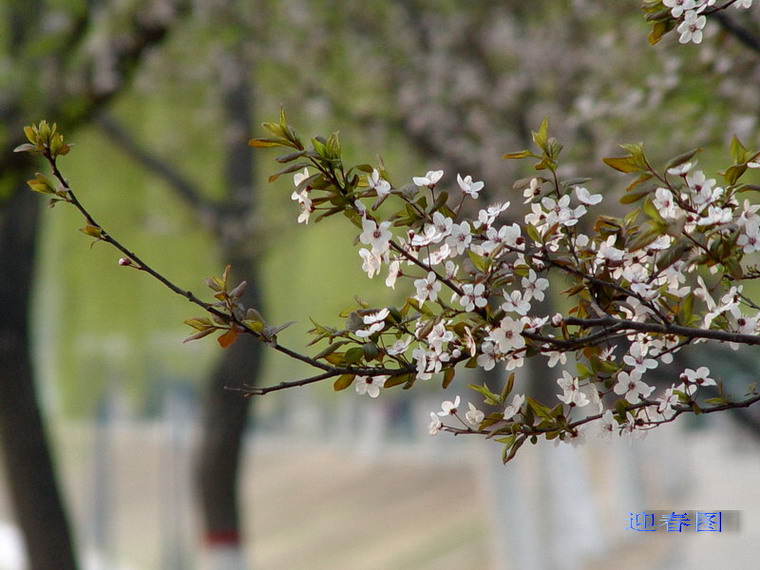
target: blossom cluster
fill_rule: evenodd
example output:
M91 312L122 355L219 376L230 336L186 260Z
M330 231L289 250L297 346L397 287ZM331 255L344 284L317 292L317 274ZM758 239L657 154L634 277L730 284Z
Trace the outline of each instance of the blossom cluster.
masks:
M507 371L507 379L496 393L485 384L470 386L483 399L483 410L470 401L464 414L461 395L442 402L440 411L431 413L430 434L442 431L485 435L504 445L504 461L511 459L522 444L540 437L577 444L592 430L600 437L637 437L685 412L711 412L760 401L758 392L741 402L731 402L706 365L688 369L674 358L687 345L715 340L733 346L760 344L760 306L751 300L743 282L760 276L748 262L760 249L760 207L739 193L760 189L740 180L747 171L759 168L758 155L735 139L731 145L732 164L721 173L721 184L697 168L696 150L674 158L662 169L654 170L639 145L622 145L629 154L604 160L611 168L637 176L621 201L633 208L622 217L613 217L603 195L589 190L582 181L560 179L557 162L563 146L548 136L547 121L532 135L537 150L505 154L506 159L535 159L536 176L515 186L529 211L506 200L485 204L485 183L458 172L455 186L437 169L397 186L382 166L344 166L337 132L328 138L315 137L307 148L282 114L279 123L265 123L271 137L251 140L251 146L288 148L276 161L287 165L269 180L293 173L292 198L299 206L298 223L309 224L340 213L356 226L362 268L369 278L383 275L387 286L404 293L401 307L373 307L362 301L344 311L345 326L333 328L314 323L315 342L329 343L313 358L279 345L276 334L291 323L270 327L257 311L240 303L245 284L228 283L229 271L207 282L216 301L207 303L174 285L104 231L76 198L56 166L56 158L70 152L56 128L44 122L24 129L29 142L16 150L44 156L53 168L54 180L39 174L28 182L32 190L76 207L86 219L85 234L116 247L123 255L118 264L146 272L210 314L185 322L195 330L188 341L221 332L217 342L226 348L241 334L251 334L274 348L320 370L316 376L250 391L257 394L332 378L337 391L353 386L358 394L378 398L386 390L439 378L447 389L460 368ZM652 26L651 44L675 28L681 43L701 43L708 16L731 6L750 9L752 0L645 0L643 7ZM515 389L515 375L530 357L545 364L554 395L542 403ZM669 386L653 384L651 376L665 365L677 365L683 370Z
M701 44L703 37L703 30L706 24L708 13L727 7L732 4L738 9L749 9L752 5L752 0L734 0L718 5L718 0L662 0L661 5L668 9L671 17L678 22L676 30L680 34L679 42L683 44L690 43Z
M652 169L638 145L625 145L630 155L605 161L622 172L639 174L623 203L643 203L625 218L598 216L595 223L588 216L604 199L581 184L558 180L555 163L562 147L548 137L546 122L533 138L541 153L523 151L504 158L537 158L537 169L550 172L524 183L523 199L531 210L519 221L508 200L482 206L466 217L465 200L479 200L484 184L460 173L451 199L442 170L430 171L397 188L385 172L368 166L354 189L326 190L333 198L312 201L308 195L325 190L308 166L294 175L294 197L303 207L299 220L307 223L315 201L333 206L338 196L344 197L344 212L360 230L357 239L363 269L369 278L384 274L386 286L395 289L402 280L408 294L402 309L359 307L346 313L354 318L344 331L317 326L313 333L334 342L331 346L357 345L343 352L329 350L322 356L334 363L377 366L377 372L356 377L356 392L378 398L382 389L443 376L444 388L452 381L457 364L490 371L498 366L511 373L521 368L528 357L544 356L547 368L558 368L556 402L538 403L509 388L495 395L484 385L478 389L491 411L482 411L470 402L463 420L459 413L460 397L443 402L441 412L431 414L430 434L443 430L504 435L500 440L515 451L526 423L550 437L575 444L585 437L586 418L595 418L597 435L642 436L647 429L672 419L684 405L693 405L701 387L717 386L706 367L685 369L678 382L657 392L646 376L664 363L669 365L681 347L708 339L698 331L718 330L731 334L756 337L760 330L757 306L746 300L741 282L744 256L760 250L760 207L738 199L741 174L759 166L756 154L733 141L734 165L725 174L723 187L696 167L695 151L675 158L661 175ZM566 314L547 312L546 305L564 295L575 305ZM456 417L462 427L445 425L441 418Z
M33 190L75 206L88 222L82 232L121 251L120 265L145 271L210 315L185 321L194 331L188 341L221 332L217 340L225 348L245 333L321 371L312 377L250 391L258 394L333 378L336 391L354 385L357 393L377 399L385 390L440 378L447 389L461 367L508 372L501 390L493 393L486 384L469 386L483 398L483 410L471 402L461 415L461 395L443 402L440 411L431 413L430 433L447 432L487 435L504 446L503 459L508 462L526 441L536 442L540 437L577 444L592 430L600 437L642 437L647 431L684 413L718 411L760 402L760 393L749 391L744 401L731 401L707 366L683 367L676 382L657 387L651 376L662 364L679 365L674 357L684 346L713 340L734 347L760 344L760 307L744 289L747 280L760 278L760 271L749 263L760 249L760 206L741 196L760 188L741 179L760 166L760 154L734 138L730 146L731 164L720 173L721 184L697 167L696 149L673 158L661 169L653 168L641 145L622 145L628 154L603 160L609 167L636 176L620 202L634 208L621 217L612 216L602 194L592 192L578 179L563 180L557 172L562 145L548 135L548 121L532 134L536 149L507 154L505 159L535 159L536 177L515 184L529 210L524 216L508 201L477 203L486 195L484 183L458 173L456 186L448 189L443 170L430 171L398 187L384 169L362 164L348 168L342 162L339 137L315 138L308 150L281 114L280 123L264 124L275 137L252 140L252 146L294 148L277 160L288 165L270 179L294 173L293 199L300 205L299 222L319 221L340 213L356 227L362 267L370 279L384 274L386 286L404 292L402 306L374 307L363 301L344 310L345 326L333 328L314 322L314 343L330 343L312 358L278 344L277 334L292 323L271 327L258 311L241 303L246 283L230 284L230 271L206 281L216 301L208 304L167 280L100 227L76 197L56 166L56 157L69 152L58 133L46 124L26 130L29 142L18 150L42 154L52 165L55 180L39 175L28 183ZM557 388L550 400L540 402L515 389L515 375L530 357L544 363ZM552 302L562 307L562 313L551 309Z

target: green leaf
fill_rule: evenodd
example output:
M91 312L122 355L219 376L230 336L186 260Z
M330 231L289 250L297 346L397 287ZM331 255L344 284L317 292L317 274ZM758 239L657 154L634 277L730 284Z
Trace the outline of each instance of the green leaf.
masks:
M263 333L266 325L263 321L254 320L250 319L242 320L242 324L246 326L250 330L255 333L259 334Z
M370 361L376 358L379 354L379 350L378 345L374 342L368 342L362 345L362 350L364 355L365 361Z
M328 158L336 159L341 157L341 147L339 139L339 134L336 130L336 132L332 133L326 143L326 153Z
M471 384L467 386L484 396L486 404L494 406L500 405L499 396L490 391L485 383L481 386Z
M469 257L476 269L482 273L486 273L488 268L490 264L490 261L484 257L479 255L472 251L473 250L468 249L467 252Z
M548 141L548 134L549 122L548 118L544 118L540 126L538 131L532 133L532 138L535 145L541 149L549 156Z
M676 242L676 243L662 253L658 258L656 263L658 270L662 271L663 270L670 266L678 260L692 247L692 243L685 238L681 237Z
M364 350L360 347L352 347L346 352L343 359L344 363L348 365L355 364L361 361L364 357Z
M560 143L553 137L548 140L548 150L547 154L551 157L552 161L556 161L564 147L561 143Z
M85 234L99 240L104 238L103 237L102 229L99 227L91 225L88 225L78 230Z
M644 191L632 192L624 195L620 200L620 203L625 205L634 203L639 201L643 198L647 196L651 193L651 190L646 190Z
M576 363L576 368L580 379L588 378L594 375L592 373L586 365L581 362Z
M325 358L330 355L334 353L337 349L349 342L345 340L341 340L331 344L327 347L314 356L314 359L320 359Z
M280 176L298 171L308 166L308 163L302 162L297 162L299 163L292 164L269 176L268 182L271 183L277 180Z
M450 385L453 380L455 376L455 367L450 367L445 370L442 384L442 388L445 389Z
M553 172L557 169L557 164L553 161L550 158L546 157L536 164L534 166L535 170L545 170L547 169Z
M645 172L639 176L632 182L626 187L626 192L629 192L633 190L641 184L651 179L653 176L650 172Z
M603 162L614 169L624 173L629 173L640 172L641 170L638 164L630 157L613 157L609 158L604 158Z
M515 456L520 447L523 445L526 440L524 437L518 439L512 444L511 448L505 447L504 452L502 456L503 463L505 464L512 460ZM506 452L509 448L509 453Z
M734 135L732 138L729 148L729 153L735 165L736 164L741 164L746 162L748 157L749 153L747 149L739 139Z
M504 154L502 157L504 159L523 159L528 157L539 158L536 154L528 150L522 150L522 151Z
M60 156L64 156L68 154L70 150L70 145L63 143L64 139L62 135L58 133L52 135L49 144L50 152L53 158Z
M743 279L744 273L740 263L736 257L730 257L730 258L723 260L723 265L730 276L735 280L739 280Z
M678 319L679 323L685 326L691 325L693 318L693 312L694 294L689 292L682 300L680 304L678 315Z
M23 130L28 141L36 147L37 143L37 130L35 126L25 126Z
M344 364L345 352L335 352L330 354L325 357L325 360L331 364L336 365L340 365Z
M724 177L728 185L732 185L736 183L741 176L745 173L748 168L746 164L738 164L730 167L726 170L719 173Z
M515 373L513 372L509 374L509 375L502 391L500 398L500 402L503 404L512 391L514 386L515 377Z
M720 397L712 397L714 398L709 398L705 400L705 403L713 405L721 405L726 403L728 401L724 398Z
M645 15L645 21L657 21L670 19L672 18L671 14L671 10L668 8L655 11L651 11Z
M655 226L647 224L647 226L636 234L631 242L627 244L629 252L634 252L647 246L660 237L663 233L660 229Z
M648 171L648 166L643 151L643 146L640 142L635 144L624 144L620 145L624 150L628 151L629 155L622 157L616 157L604 158L603 162L612 168L624 173L644 172Z
M276 161L283 164L290 162L305 155L306 151L302 150L287 153L279 156L275 158Z
M436 197L433 207L433 211L440 210L444 208L448 199L448 193L445 191L441 191ZM445 215L448 214L445 212L441 212ZM453 217L455 216L450 216Z
M553 421L554 417L552 416L551 409L535 400L529 397L526 397L526 401L530 409L534 411L536 415L546 420Z
M319 157L326 158L330 158L327 150L326 141L323 137L316 137L311 140L314 150Z
M650 197L645 203L643 207L643 212L653 220L663 225L667 225L665 221L662 217L657 206L655 206L653 201Z
M27 184L32 191L42 194L55 194L56 191L52 182L43 174L39 172L35 174L35 179L29 180L28 179Z
M266 148L284 146L288 146L288 141L283 138L278 137L276 138L253 138L248 141L248 145L255 148Z
M285 144L287 144L287 139L285 130L281 124L269 122L262 123L262 127L274 136L276 141L277 140L285 141ZM256 140L262 140L260 139L253 139Z
M670 169L681 165L687 162L693 158L697 153L701 151L701 148L696 148L689 151L679 155L671 159L665 166L665 171Z
M214 332L214 328L198 331L185 338L182 343L185 343L203 338L209 335Z
M527 233L531 240L537 243L541 243L542 240L537 228L533 225L527 224L525 227Z
M400 374L402 375L391 376L386 380L383 386L385 388L389 388L404 384L414 380L415 376L414 374Z
M205 330L211 328L215 328L215 326L208 317L203 317L199 318L193 318L185 320L183 323L195 329L200 331Z
M653 25L652 29L648 35L648 41L650 45L656 45L661 40L663 36L670 32L676 26L676 21L670 18L671 19L656 21Z
M505 444L505 446L510 447L514 442L516 438L515 434L508 436L496 438L493 440L499 443Z
M333 387L334 391L339 391L344 390L350 386L353 382L356 376L352 374L343 374L334 381Z
M641 172L643 168L635 158L630 156L626 157L618 157L604 158L603 162L614 169L624 173L634 173Z

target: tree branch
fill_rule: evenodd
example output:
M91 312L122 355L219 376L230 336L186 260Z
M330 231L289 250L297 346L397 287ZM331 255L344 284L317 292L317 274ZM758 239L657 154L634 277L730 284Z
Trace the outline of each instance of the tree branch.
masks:
M714 13L712 17L717 20L723 29L746 47L760 55L760 39L757 35L752 33L748 30L738 25L731 17L724 13Z
M694 339L716 340L722 342L731 342L749 345L760 345L760 336L744 334L712 329L700 329L671 324L649 323L616 318L611 316L587 319L568 317L563 320L564 324L571 326L579 326L586 328L598 326L607 327L614 327L616 331L625 330L666 334L671 334L685 338Z
M107 134L112 142L131 158L136 161L147 170L167 183L177 196L198 212L206 212L215 210L213 204L204 198L202 189L190 179L181 173L176 167L169 165L165 159L157 158L155 154L144 147L130 134L118 120L106 113L100 113L95 121L102 131Z
M13 149L25 141L20 134L23 123L27 121L30 114L54 117L56 122L63 128L70 129L86 122L120 92L132 74L147 49L162 42L176 24L190 9L192 3L188 0L157 0L134 16L132 26L117 36L105 48L108 54L105 58L112 63L112 73L118 79L107 86L95 85L92 69L95 56L84 54L83 60L67 70L66 88L39 95L39 99L45 102L44 108L32 110L17 105L15 114L8 122L6 132L12 133L0 149L0 172L6 173L24 169L29 157L14 152ZM71 53L71 60L78 54L75 48L83 49L84 40L74 44L70 36L64 46L67 53ZM88 35L80 32L78 39L83 40ZM81 31L78 23L75 31ZM30 62L36 68L38 63Z

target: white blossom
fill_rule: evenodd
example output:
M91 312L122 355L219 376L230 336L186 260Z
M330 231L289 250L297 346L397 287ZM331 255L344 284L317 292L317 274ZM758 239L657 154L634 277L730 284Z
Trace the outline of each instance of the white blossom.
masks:
M389 355L394 356L400 355L404 353L410 345L412 341L412 336L407 336L395 341L391 346L386 349L386 351Z
M501 353L507 353L508 351L522 349L525 345L525 340L521 334L523 327L522 323L506 315L500 322L499 326L490 332L489 337Z
M604 196L597 194L592 195L585 187L577 186L574 189L575 196L582 204L589 205L594 205L600 203Z
M380 173L377 169L373 169L372 173L367 176L367 180L368 186L376 192L378 197L382 197L387 195L391 192L391 188L390 183L380 177Z
M388 221L381 222L379 226L374 220L364 217L362 220L362 232L359 238L361 243L371 246L373 253L380 255L384 254L389 248L392 235L388 229L392 223Z
M370 250L362 248L359 253L363 261L362 269L367 274L369 278L373 278L379 271L382 263L382 258L374 252Z
M458 412L458 408L460 404L460 396L456 396L453 402L448 400L442 402L441 407L441 411L438 412L438 416L443 417L450 415L454 415Z
M443 426L438 416L434 411L430 413L431 420L429 426L429 431L430 435L435 435L440 432Z
M581 391L578 378L571 375L566 371L563 371L563 376L557 380L557 382L563 390L563 394L558 396L559 400L568 405L574 405L578 407L585 407L589 402L589 400L585 393Z
M681 381L687 384L693 384L699 386L715 386L716 384L715 380L709 377L710 372L709 368L705 366L701 366L695 370L688 368L684 370L680 377Z
M472 426L475 427L479 426L484 419L485 415L482 411L476 408L472 403L468 403L469 410L466 412L465 417L466 421Z
M476 307L481 308L486 306L487 302L484 296L485 288L484 283L479 283L475 284L463 284L462 289L464 294L460 297L459 301L463 308L468 312L474 311Z
M378 398L380 391L380 389L388 378L388 376L383 376L365 377L361 376L356 378L356 383L355 388L357 393L361 395L366 394L372 398Z
M365 325L370 325L365 329L357 330L355 334L361 338L367 338L384 329L385 324L384 322L389 314L389 310L385 308L379 311L369 313L362 318Z
M634 404L639 402L640 397L646 398L650 395L654 388L641 380L641 373L635 370L629 372L623 371L619 372L616 381L617 381L613 389L616 394L621 395L625 395L625 399L629 402Z
M519 411L525 400L525 395L520 394L516 394L513 398L511 404L507 405L504 410L503 415L503 420L509 420L513 418Z
M484 188L484 182L481 181L473 182L472 176L468 175L462 178L460 174L457 174L457 181L463 193L467 194L473 198L477 198L479 192Z
M437 171L428 171L424 177L413 177L414 184L421 187L426 186L431 188L435 186L438 181L442 178L444 172L442 169Z
M612 410L607 410L597 424L597 434L600 439L605 440L611 440L612 436L618 428L618 425L614 418Z
M414 297L421 303L427 300L434 301L437 299L438 292L441 288L441 282L437 280L435 273L431 270L424 279L420 279L413 281L417 291Z
M679 40L680 44L691 42L697 44L701 43L703 36L702 30L706 23L706 16L700 15L694 10L689 10L685 15L683 20L678 26L677 31L681 34Z

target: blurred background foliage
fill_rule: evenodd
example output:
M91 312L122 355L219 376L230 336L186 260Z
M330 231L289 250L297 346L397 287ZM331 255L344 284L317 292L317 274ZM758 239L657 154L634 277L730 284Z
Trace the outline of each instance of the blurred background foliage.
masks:
M703 156L721 156L732 133L751 140L755 132L758 101L753 95L758 61L712 26L707 46L649 48L644 39L645 28L634 2L603 6L591 1L485 2L362 2L242 0L238 2L196 2L191 13L147 59L109 112L155 157L171 165L215 199L223 193L221 141L226 135L217 89L231 63L219 54L233 42L247 51L256 123L273 118L281 104L304 133L327 133L340 128L348 161L370 161L381 154L396 185L429 168L445 168L450 183L458 171L487 181L488 198L520 200L510 189L514 179L530 174L523 165L500 160L502 153L527 147L530 133L545 115L565 147L565 171L592 177L594 190L613 194L625 183L601 165L600 157L616 154L616 143L644 140L650 156L665 159L697 144L707 150ZM148 411L156 374L199 382L217 351L211 342L178 345L185 331L181 322L194 310L139 274L116 266L113 253L96 244L89 252L72 213L60 208L44 218L43 257L36 292L38 351L54 406L67 413L89 413L105 383L116 381L137 413ZM287 178L270 186L264 178L277 167L270 152L255 155L260 202L252 238L264 256L265 313L271 321L299 320L284 337L297 347L303 342L309 316L330 323L356 292L378 305L391 299L378 278L368 283L359 270L359 259L351 245L351 229L332 219L316 228L296 227ZM158 179L110 143L108 134L94 124L70 137L78 145L64 164L72 183L105 226L178 282L197 292L206 276L222 271L208 236L194 214ZM121 25L120 14L131 14L137 2L57 2L48 2L41 40L25 49L31 59L55 46L55 32L69 25L81 10L90 9L102 21L87 42L92 48ZM5 88L24 90L25 81L47 81L45 71L29 74L21 57L4 60ZM265 378L272 381L300 373L294 364L270 359ZM105 360L118 362L118 372L104 373Z

